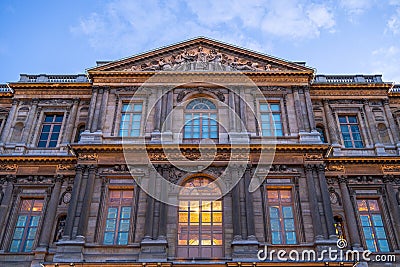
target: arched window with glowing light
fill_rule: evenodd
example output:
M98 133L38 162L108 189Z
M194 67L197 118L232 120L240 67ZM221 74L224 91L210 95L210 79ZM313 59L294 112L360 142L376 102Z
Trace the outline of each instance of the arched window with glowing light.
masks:
M177 258L218 258L223 257L223 232L222 228L223 212L222 202L219 198L221 195L221 190L210 178L204 177L195 177L185 182L182 189L179 194L178 231Z
M184 132L183 136L185 140L192 139L218 139L217 111L216 106L213 102L208 99L204 98L196 98L190 102L186 107L185 114L185 119Z

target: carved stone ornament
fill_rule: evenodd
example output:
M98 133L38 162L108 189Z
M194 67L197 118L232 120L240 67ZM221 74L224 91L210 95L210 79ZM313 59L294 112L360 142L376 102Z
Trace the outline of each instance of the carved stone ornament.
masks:
M116 173L127 172L129 171L128 167L124 164L120 164L122 165L116 165L112 167L108 168L104 168L102 172L105 173Z
M382 171L385 172L400 172L400 165L383 165L382 167Z
M47 100L40 100L39 104L44 105L69 105L73 104L73 100L59 99L51 99Z
M18 167L18 165L16 164L0 164L0 172L13 172L17 171Z
M225 97L223 93L220 91L215 89L211 90L203 88L201 88L201 91L204 92L208 92L215 95L221 102L223 102L225 101ZM177 96L177 101L178 103L182 101L188 93L193 91L194 90L188 91L182 90L184 91L180 91Z
M71 164L58 164L57 169L59 171L66 171L75 170L75 165Z
M305 156L305 160L312 160L310 161L316 160L318 161L323 160L323 155L321 154L306 154Z
M292 168L288 168L287 165L283 165L275 164L270 167L270 172L288 173L292 173L297 172L297 170Z
M83 160L92 161L96 161L98 158L98 154L96 153L81 153L80 155L79 153L78 160L80 160L85 161Z
M329 165L325 167L325 170L328 171L343 172L345 169L344 165Z
M280 71L284 70L272 63L259 63L233 55L222 53L217 49L198 46L200 47L189 49L190 50L184 49L184 50L168 56L162 56L147 62L127 67L122 71Z

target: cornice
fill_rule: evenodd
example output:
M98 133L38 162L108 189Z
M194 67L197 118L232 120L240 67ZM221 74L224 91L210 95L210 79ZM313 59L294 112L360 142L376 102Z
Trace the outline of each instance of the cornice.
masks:
M335 157L325 158L326 163L336 163L334 164L341 163L345 164L354 163L372 163L376 164L383 163L400 163L400 157L383 156L379 157L380 156L370 157Z
M40 163L46 162L50 162L55 163L53 162L60 163L72 163L76 162L76 157L72 156L0 156L0 163L21 162L31 162L29 163L36 162L42 162Z
M60 89L65 88L73 88L78 89L85 88L89 88L93 87L91 82L77 83L48 83L50 82L42 83L32 83L34 82L28 83L18 82L16 83L10 83L9 86L14 89L41 89L41 90L49 88L49 89L60 88Z

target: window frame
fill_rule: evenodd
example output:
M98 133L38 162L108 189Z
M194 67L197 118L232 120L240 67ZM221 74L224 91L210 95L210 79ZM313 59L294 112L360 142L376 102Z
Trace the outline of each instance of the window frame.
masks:
M143 134L144 108L144 102L142 101L124 101L124 100L120 102L119 114L118 127L116 127L116 136L120 137L121 138L134 138L141 137ZM140 113L140 116L139 129L133 129L132 127L134 122L133 119L133 115L139 115ZM128 128L121 128L123 124L123 121L122 121L124 114L129 114L130 120L129 118ZM141 110L139 111L135 111L134 109L135 105L139 105L140 104L141 106ZM127 111L124 111L124 107L125 105L132 106L131 110ZM128 135L126 136L122 135L120 131L128 131ZM131 136L132 131L138 131L138 135Z
M381 251L380 247L378 244L378 238L376 238L376 233L375 224L370 226L372 231L373 238L376 250L371 252L376 253L380 253L391 252L393 251L391 239L390 235L390 231L386 214L386 209L384 208L384 204L380 196L375 196L357 195L355 199L355 203L357 215L357 220L360 232L360 236L363 243L363 248L369 249L367 243L363 225L362 224L361 215L366 213L364 212L360 212L358 205L358 200L367 200L365 201L375 200L377 203L379 209L379 213L376 212L370 213L369 204L368 205L368 213L367 211L368 216L372 215L379 214L381 218L383 226L382 227L386 236L386 241L388 245L388 251ZM372 220L370 216L370 223Z
M183 113L184 118L183 119L184 124L182 128L182 141L187 142L196 141L206 139L211 139L215 141L219 140L219 134L220 132L218 120L219 114L218 110L218 106L213 101L213 99L206 97L197 97L199 98L190 99L186 105L184 106ZM192 104L195 100L202 100L204 99L208 101L216 108L204 109L188 109L188 106ZM195 133L194 129L197 125L194 124L194 122L197 118L199 121L198 128L199 126L199 137L193 137L194 133ZM212 127L216 127L216 137L210 137L215 132L211 130ZM191 137L184 137L190 132L186 130L190 127L191 131ZM203 126L207 126L207 131L203 131ZM203 137L203 133L207 133L208 137ZM191 122L190 126L186 126L188 122ZM188 121L187 116L190 115L190 119ZM208 123L204 124L205 121L208 121ZM211 122L215 121L215 124Z
M343 143L343 146L348 149L364 149L366 146L366 140L364 136L363 135L363 131L361 122L360 118L357 113L340 113L338 114L337 115L337 120L339 128L341 139ZM355 124L358 128L359 134L361 139L359 140L354 140L353 136L353 132L350 127ZM341 126L346 125L348 130L349 130L348 134L350 135L350 140L345 140ZM349 117L355 117L357 121L357 123L350 123L349 121ZM346 123L339 122L341 117L345 117L346 119ZM362 145L362 147L357 147L355 146L355 142L359 142L360 141ZM351 141L352 146L351 147L347 147L346 145L346 141Z
M277 138L284 137L285 133L284 119L284 110L282 106L281 100L276 99L272 99L274 100L260 101L258 103L258 110L259 116L258 114L259 123L258 121L260 136L261 136L265 138ZM263 122L262 118L263 114L268 116L270 125L274 125L273 128L271 126L270 128L265 130L266 131L271 131L271 134L272 135L264 135L263 133L264 129L263 128ZM278 136L276 126L277 124L274 119L274 115L275 115L278 114L280 119L279 123L281 132ZM276 105L279 107L279 111L274 111L271 109L271 105ZM269 109L270 110L266 111L262 110L261 106L267 104ZM275 133L276 134L272 134L273 129Z
M8 252L13 253L29 253L33 252L37 245L38 240L40 236L43 219L47 207L45 198L28 196L21 196L16 206L15 205L16 210L15 215L13 222L13 226L10 232L9 243L8 248ZM23 229L22 232L22 239L14 239L15 234L18 222L20 216L27 216L24 227L18 227ZM33 216L38 216L39 218L36 227L35 235L32 239L28 239L28 233L31 225L29 225ZM30 211L22 211L22 206L25 200L29 201L33 201ZM35 213L33 210L35 201L42 201L41 211ZM21 240L17 251L12 251L13 240ZM25 249L27 240L32 240L31 250L26 251ZM39 214L37 215L31 215L33 214Z
M264 185L265 189L264 188L265 208L265 216L267 232L267 238L268 242L272 245L280 246L284 245L287 246L291 246L298 245L302 241L302 237L299 232L301 231L299 222L298 213L297 199L297 195L294 189L294 186L290 185ZM282 211L282 206L289 206L292 208L292 216L294 217L288 219L293 219L294 227L294 231L290 231L295 233L295 237L296 239L294 244L286 243L286 238L285 234L286 232L284 229L283 217L279 217L280 224L281 230L280 228L280 233L281 243L273 243L271 223L270 208L272 204L276 206L275 202L271 203L268 200L268 192L273 190L284 191L289 191L291 195L291 202L285 205L282 205L279 200L279 210Z
M208 200L205 198L193 198L182 196L184 197L179 197L179 203L194 201L199 202L198 211L198 228L196 232L198 235L198 244L189 244L190 236L191 233L190 228L191 223L190 218L191 213L196 213L196 211L192 212L191 207L187 207L179 205L177 207L177 216L176 247L176 257L180 259L193 259L190 255L192 248L197 250L199 256L194 258L210 258L202 255L202 250L210 249L211 258L223 258L225 251L224 217L224 202L222 197L216 200ZM204 179L209 180L209 184L216 181L206 176L196 176L185 180L182 186L184 186L190 183L195 179ZM186 232L187 238L186 237L187 244L179 244L181 231L181 226L186 226L187 230ZM221 213L221 222L217 222L221 225L214 225L213 216L214 212ZM202 244L203 239L202 236L209 234L212 242L209 244ZM213 244L213 237L216 235L220 235L221 244ZM180 222L180 213L187 213L187 222ZM210 213L210 222L203 222L203 216L206 213ZM221 209L219 210L214 210L214 203L219 202ZM210 210L204 210L205 202L210 202ZM202 232L204 226L208 226L207 223L209 223L210 230L208 231ZM185 250L186 257L179 254ZM220 231L217 230L216 227L220 227ZM216 255L215 253L220 253L220 256ZM196 186L192 187L196 189ZM220 190L219 186L217 189Z
M48 148L53 149L58 147L62 133L65 117L65 113L61 112L48 112L50 113L45 113L43 114L42 121L39 133L37 138L36 147L41 148L39 149L44 149ZM51 142L52 142L56 141L51 139L53 134L55 133L53 130L55 126L60 126L60 127L57 138L56 143L54 146L49 146ZM47 125L51 126L50 127L49 132L43 132L44 126L46 126ZM46 118L51 115L54 119L50 122L46 122ZM42 139L41 138L44 133L45 133L49 134L46 140ZM39 144L44 141L46 142L45 146L40 146ZM57 121L57 116L61 116L61 121Z

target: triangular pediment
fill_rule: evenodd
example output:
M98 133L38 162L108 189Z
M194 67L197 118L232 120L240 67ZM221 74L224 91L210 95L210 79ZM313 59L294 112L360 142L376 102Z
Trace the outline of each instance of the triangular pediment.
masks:
M271 56L218 41L203 37L200 37L189 40L119 60L108 62L88 70L90 71L122 71L126 72L169 71L177 72L184 71L231 71L254 72L313 72L313 69L297 63L288 61Z

